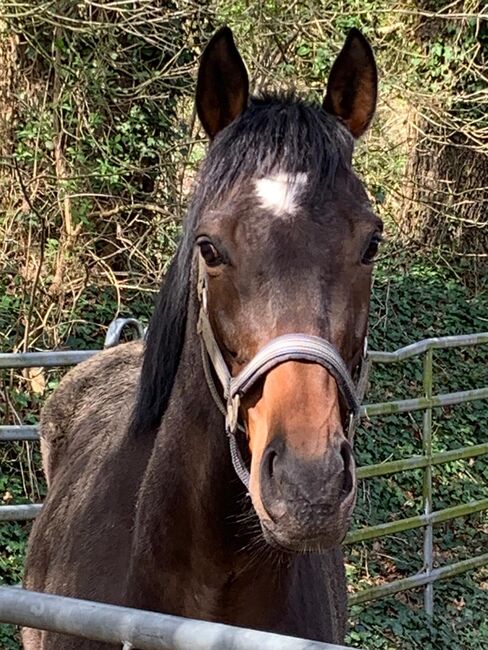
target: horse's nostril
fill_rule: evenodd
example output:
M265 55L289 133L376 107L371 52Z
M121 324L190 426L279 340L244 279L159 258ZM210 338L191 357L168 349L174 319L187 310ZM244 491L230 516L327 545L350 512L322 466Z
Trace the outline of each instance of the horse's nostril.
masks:
M262 458L260 471L261 475L261 495L263 506L266 511L269 518L274 522L283 517L287 510L287 502L282 493L283 485L283 481L282 468L280 462L280 456L279 449L274 448L278 443L274 442L273 447L268 447L263 454Z
M274 475L275 465L277 458L277 454L274 450L270 449L267 451L267 455L265 459L266 468L269 479L273 479Z
M351 450L350 446L348 442L343 442L341 445L340 452L343 462L343 483L342 485L343 497L345 497L351 492L353 485L353 479L351 469Z

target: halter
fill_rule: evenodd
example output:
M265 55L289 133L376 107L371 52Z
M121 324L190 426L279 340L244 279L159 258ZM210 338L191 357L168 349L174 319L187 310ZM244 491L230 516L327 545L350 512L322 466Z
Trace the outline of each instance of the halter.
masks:
M241 398L264 376L273 368L289 360L307 361L321 365L332 374L350 412L348 436L351 443L359 412L359 408L366 384L368 363L364 363L367 351L367 338L364 348L359 379L356 387L340 354L332 344L321 337L300 333L291 333L279 336L273 339L260 349L257 353L235 377L231 375L214 335L208 315L208 283L204 260L199 253L198 293L200 308L197 329L201 341L202 359L206 380L211 394L218 408L225 417L225 428L229 441L232 463L237 474L247 489L249 485L249 472L243 459L236 438L238 429L245 431L238 422L239 410ZM210 363L220 383L226 404L224 404L216 388L211 371Z

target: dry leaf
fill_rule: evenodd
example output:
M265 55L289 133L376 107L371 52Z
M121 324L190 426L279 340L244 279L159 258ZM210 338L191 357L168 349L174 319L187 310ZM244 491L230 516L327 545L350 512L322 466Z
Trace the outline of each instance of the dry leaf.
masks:
M458 599L454 599L453 602L454 607L459 611L461 611L464 607L466 603L463 597L462 597Z
M30 368L26 368L24 371L24 375L26 379L30 382L32 392L41 396L44 392L46 387L46 382L44 370L43 368L35 367Z
M13 498L12 494L7 490L4 494L2 498L2 501L5 503L9 503Z

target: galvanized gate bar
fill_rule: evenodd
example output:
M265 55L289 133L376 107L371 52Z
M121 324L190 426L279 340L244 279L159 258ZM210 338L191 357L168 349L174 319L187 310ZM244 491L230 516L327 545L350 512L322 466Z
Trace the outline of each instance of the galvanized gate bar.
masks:
M405 360L423 353L430 349L443 349L474 346L482 344L488 344L488 332L474 334L427 338L391 352L377 351L368 352L368 356L373 362L388 363L393 363Z
M80 363L100 352L99 350L81 351L73 351L49 351L16 353L0 353L0 369L22 368L33 367L47 367L68 366Z
M430 463L433 466L464 459L474 458L488 453L488 442L477 445L463 447L436 453L431 455L430 459L422 455L418 455L403 459L375 464L364 466L357 468L357 475L358 479L362 479L382 476L399 472L423 468ZM38 441L40 436L39 431L39 425L14 425L10 426L0 426L0 442L23 441Z
M7 521L28 521L36 518L42 508L42 504L24 504L20 505L0 505L0 522Z
M368 417L380 415L385 415L422 410L439 407L448 406L484 399L488 399L488 387L450 393L428 397L414 398L410 399L363 405L360 409L360 415Z
M0 428L0 441L35 441L39 439L39 434L38 425L16 425L8 426L2 425Z
M429 525L435 525L451 519L476 513L488 509L488 498L432 512L430 515L425 514L360 529L348 533L344 540L344 544L351 544L360 541L365 541ZM30 520L35 518L42 508L42 504L24 504L20 505L10 505L0 506L0 521Z
M488 509L488 498L483 499L447 508L427 514L419 515L369 527L365 527L348 533L345 538L344 543L351 544L360 541L365 541L409 530L426 526L430 524L435 525L455 518L472 514Z
M357 470L357 478L362 479L382 476L400 472L423 468L430 464L434 466L464 459L474 458L488 453L488 443L483 443L478 445L468 446L434 454L429 457L418 455L410 457L405 459L359 467Z
M476 557L461 561L442 567L433 569L430 573L422 572L413 576L393 581L376 587L365 589L350 595L348 599L350 605L355 605L366 602L393 595L397 593L426 585L431 584L438 580L451 578L471 570L482 567L488 563L488 553Z
M227 650L345 650L346 647L220 624L93 602L28 591L14 587L0 587L0 622L9 623L68 634L97 641L119 644L130 644L139 650Z

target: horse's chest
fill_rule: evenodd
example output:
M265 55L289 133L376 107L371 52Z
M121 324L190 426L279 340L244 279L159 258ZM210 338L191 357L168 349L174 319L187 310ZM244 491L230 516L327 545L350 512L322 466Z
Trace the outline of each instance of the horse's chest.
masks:
M218 620L222 607L223 596L224 590L213 584L202 584L190 583L190 588L185 590L184 601L185 616L192 617L208 620Z
M196 580L195 575L190 576L181 584L184 607L184 616L237 625L256 627L266 627L274 616L271 610L275 610L280 599L277 593L268 603L266 597L269 589L265 589L256 581L241 583L232 572L225 572L215 569L211 574Z

